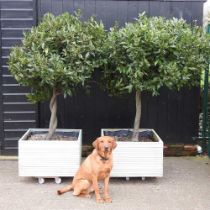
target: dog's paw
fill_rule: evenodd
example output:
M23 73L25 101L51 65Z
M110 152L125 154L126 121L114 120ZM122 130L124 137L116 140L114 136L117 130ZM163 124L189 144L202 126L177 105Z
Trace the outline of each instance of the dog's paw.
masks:
M100 199L96 199L97 203L104 203L104 201L101 197Z
M79 197L87 198L91 198L91 196L88 192L87 194L80 194Z
M106 197L105 199L104 197L104 202L108 203L112 203L112 199L110 197Z

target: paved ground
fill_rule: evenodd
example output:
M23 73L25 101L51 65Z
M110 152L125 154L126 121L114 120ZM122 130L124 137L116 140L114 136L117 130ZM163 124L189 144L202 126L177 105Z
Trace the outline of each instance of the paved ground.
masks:
M144 181L137 179L132 179L129 181L125 181L125 179L112 179L110 185L110 192L114 202L110 204L97 204L93 197L90 199L74 197L71 193L67 193L61 196L56 196L56 190L61 186L67 184L70 179L65 179L62 184L58 185L53 182L53 180L49 180L43 185L38 184L36 179L30 178L19 178L17 172L17 160L0 160L0 210L85 210L142 210L210 210L210 160L206 158L194 157L185 157L175 158L164 158L164 178L151 178Z

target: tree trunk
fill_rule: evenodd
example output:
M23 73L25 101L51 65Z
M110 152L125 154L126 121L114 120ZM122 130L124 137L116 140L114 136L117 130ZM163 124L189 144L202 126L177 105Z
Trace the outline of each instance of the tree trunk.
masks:
M46 137L46 140L51 139L53 135L54 134L57 127L57 95L59 95L59 94L56 89L55 87L53 90L53 94L51 99L50 102L50 107L49 105L51 113L51 114L49 126L49 131Z
M141 116L141 93L140 91L136 91L135 102L136 100L136 113L135 117L134 126L133 132L132 141L138 141L138 135L140 126Z

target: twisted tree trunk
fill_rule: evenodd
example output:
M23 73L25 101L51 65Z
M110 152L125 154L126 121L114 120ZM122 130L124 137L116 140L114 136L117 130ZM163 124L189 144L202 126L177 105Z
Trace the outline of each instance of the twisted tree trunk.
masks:
M132 141L138 141L138 135L140 126L141 116L141 93L140 91L136 91L135 102L136 100L136 113L135 117L134 126L133 132Z
M56 89L55 87L53 90L53 94L51 99L50 102L50 107L49 105L51 113L51 114L49 126L49 131L46 137L46 140L51 139L53 135L54 134L57 127L57 95L59 95L59 94Z

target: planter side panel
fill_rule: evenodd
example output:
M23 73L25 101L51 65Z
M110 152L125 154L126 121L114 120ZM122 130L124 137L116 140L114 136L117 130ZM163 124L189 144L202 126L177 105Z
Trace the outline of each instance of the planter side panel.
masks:
M120 145L118 145L118 147L114 153L114 164L113 169L111 175L113 177L162 177L163 175L163 149L164 148L155 146L156 147L141 147L141 145L133 147L132 146L126 147L124 147Z
M63 177L74 176L79 167L81 160L81 133L79 136L79 140L75 141L28 141L23 139L19 140L19 176L43 177Z

